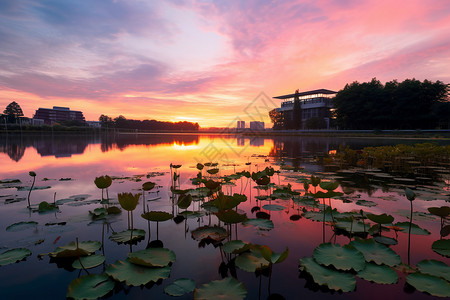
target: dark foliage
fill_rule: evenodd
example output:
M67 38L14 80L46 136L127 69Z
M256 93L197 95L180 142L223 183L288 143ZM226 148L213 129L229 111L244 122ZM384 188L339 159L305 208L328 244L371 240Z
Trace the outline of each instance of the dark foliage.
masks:
M99 119L101 123L102 128L115 128L126 129L149 130L174 131L197 131L199 128L199 124L184 121L182 122L168 122L153 120L137 120L127 119L121 115L113 119L105 115L101 115Z

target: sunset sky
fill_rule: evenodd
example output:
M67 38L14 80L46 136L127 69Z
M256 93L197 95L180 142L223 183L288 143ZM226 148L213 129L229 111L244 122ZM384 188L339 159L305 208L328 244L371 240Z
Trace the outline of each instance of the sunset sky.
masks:
M355 81L369 81L373 76L383 82L409 78L437 80L450 84L450 0L394 0L251 1L206 1L175 0L169 1L119 0L41 0L1 0L0 5L0 107L1 111L13 100L20 103L26 117L32 117L38 107L64 106L83 111L87 120L97 120L101 113L114 117L121 115L131 119L149 119L198 122L202 127L215 126L226 126L238 119L248 121L256 115L248 116L247 105L259 107L265 122L269 122L266 110L281 102L273 99L273 103L259 100L262 92L271 97L294 92L322 88L338 91L348 83Z

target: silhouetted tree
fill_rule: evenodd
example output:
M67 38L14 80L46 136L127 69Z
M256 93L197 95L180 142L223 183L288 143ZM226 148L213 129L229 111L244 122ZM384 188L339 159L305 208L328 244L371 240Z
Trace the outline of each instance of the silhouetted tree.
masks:
M301 103L299 97L299 92L298 88L295 92L294 101L292 120L292 124L291 128L294 129L302 129L302 116Z
M9 122L13 122L12 121L16 122L18 118L23 116L24 115L22 110L19 104L14 101L9 104L8 104L3 112L4 116L5 114Z
M273 125L273 129L276 130L284 129L284 126L282 114L275 109L274 109L269 112L269 116Z

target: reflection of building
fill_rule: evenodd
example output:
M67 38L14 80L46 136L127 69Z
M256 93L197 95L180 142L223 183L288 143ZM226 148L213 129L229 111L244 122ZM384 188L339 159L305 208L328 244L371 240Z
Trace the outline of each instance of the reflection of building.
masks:
M66 107L60 107L54 106L53 109L41 108L38 109L32 119L40 119L44 120L44 123L47 124L52 125L52 124L64 121L76 121L85 122L85 119L81 111L73 111Z
M241 137L237 137L237 146L241 147L245 146L245 138Z
M330 125L330 111L332 108L332 104L331 100L336 96L336 92L325 89L319 89L310 91L302 92L274 97L274 98L283 100L281 107L276 109L276 111L281 113L285 129L289 129L288 123L293 120L300 118L302 125L302 129L313 129L324 128L329 129ZM299 115L294 115L294 100L297 96L300 102ZM313 123L307 126L307 120L316 117L318 124L312 128Z
M265 130L264 129L264 122L257 121L254 121L250 122L250 130L257 131Z
M257 147L265 146L264 145L264 138L256 137L250 139L250 146Z
M245 129L245 121L237 121L237 129Z

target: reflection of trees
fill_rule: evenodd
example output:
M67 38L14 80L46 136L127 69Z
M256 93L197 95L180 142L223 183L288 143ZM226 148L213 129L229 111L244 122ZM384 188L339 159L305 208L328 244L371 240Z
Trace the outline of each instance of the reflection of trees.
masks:
M0 145L0 152L6 153L11 159L17 162L22 158L25 152L25 147L21 144L11 144L13 143L7 144L8 143L4 144L3 143L1 144Z

